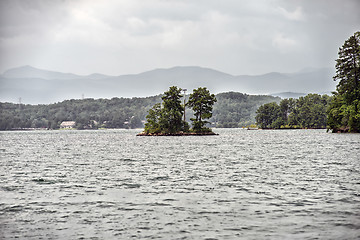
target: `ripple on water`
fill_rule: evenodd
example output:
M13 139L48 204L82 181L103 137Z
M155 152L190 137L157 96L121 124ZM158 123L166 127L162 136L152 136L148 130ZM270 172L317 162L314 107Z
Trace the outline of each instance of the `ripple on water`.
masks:
M2 144L0 151L1 156L0 193L0 232L5 239L82 239L156 239L356 239L360 237L359 203L360 137L355 134L329 134L322 130L246 131L238 129L217 129L219 136L210 137L172 138L137 138L133 130L85 131L2 132L0 140Z

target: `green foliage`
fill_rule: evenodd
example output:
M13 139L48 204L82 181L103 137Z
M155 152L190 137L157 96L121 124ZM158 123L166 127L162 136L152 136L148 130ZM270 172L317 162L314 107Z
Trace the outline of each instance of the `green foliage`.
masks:
M256 120L259 127L265 129L303 128L326 128L326 120L327 122L326 110L331 100L330 96L324 95L323 96L316 94L308 94L307 96L298 98L297 100L291 98L282 100L279 105L275 103L270 103L260 106L257 112Z
M58 129L62 121L75 121L78 128L108 128L141 128L148 112L156 103L162 102L162 95L143 98L126 98L70 100L48 105L31 105L7 103L0 103L0 130L6 130L26 128L35 128ZM255 123L255 117L257 108L262 104L276 101L280 102L280 98L269 96L262 96L250 95L232 92L222 93L216 95L217 102L213 105L212 117L208 121L212 123L212 126L221 127L240 127L249 125ZM189 124L182 122L184 131L189 131ZM187 117L191 116L193 111L187 108ZM97 121L96 125L91 124L91 121ZM166 121L162 120L161 124L166 125Z
M149 111L149 113L146 117L148 122L145 125L145 133L151 134L162 133L177 133L181 131L186 132L190 131L188 123L181 120L184 112L184 106L180 104L182 95L180 94L182 90L174 86L170 87L169 91L165 92L162 98L163 103L154 105ZM210 93L206 88L199 88L194 90L192 94L190 95L188 103L186 105L191 107L194 112L195 118L190 118L193 122L193 127L192 131L197 132L211 132L211 129L205 127L206 121L203 120L212 117L212 106L216 101L215 95Z
M296 120L292 121L292 124L301 126L301 128L326 128L327 117L326 110L330 101L330 97L326 95L321 96L317 94L309 94L304 97L300 97L296 102L296 107L293 116Z
M160 133L161 131L161 125L160 121L162 116L161 108L161 104L160 103L156 103L149 111L149 113L146 117L147 122L145 125L145 129L144 129L146 133Z
M336 75L334 76L334 80L339 82L337 86L337 92L336 92L328 110L328 128L333 130L333 132L360 132L360 55L360 32L357 32L349 38L339 50L339 57L336 61Z
M274 102L280 102L280 98L271 96L261 95L251 95L235 92L228 92L226 93L222 93L215 95L218 101L214 104L213 111L213 117L208 121L215 123L217 127L231 128L244 127L255 123L256 110L262 105L267 103Z
M169 90L163 94L162 99L163 100L162 104L158 103L153 106L149 111L149 113L146 117L147 121L144 131L147 133L175 133L184 130L184 124L182 118L184 109L181 103L181 99L182 95L180 94L182 90L174 86L169 88Z
M166 132L173 133L179 132L183 127L183 123L182 119L184 108L181 104L181 97L182 97L181 93L182 89L175 86L171 86L167 92L165 92L162 98L163 102L163 107L161 117L161 121L160 121L162 124L161 128L165 130Z
M328 110L328 128L333 130L333 132L360 132L360 99L353 100L349 105L344 96L339 94L336 94L331 102L330 106Z
M282 124L282 120L281 116L280 107L277 103L273 102L274 103L268 103L261 106L259 108L256 113L257 113L256 117L256 121L259 127L264 129L275 128L280 127Z
M212 117L212 111L214 103L217 101L215 95L210 93L205 86L204 88L200 88L193 90L193 94L190 94L189 100L187 104L190 108L191 107L194 112L195 118L191 118L193 129L196 132L200 132L209 131L211 130L205 127L205 126L208 122L203 119L208 119Z
M32 105L5 103L0 103L0 130L6 130L26 128L37 128L58 129L62 121L76 121L76 124L79 129L100 127L105 128L139 128L143 127L141 120L145 119L148 109L156 103L162 101L160 96L143 98L134 98L130 99L124 98L100 99L68 100L58 103L46 105ZM94 120L98 124L92 124Z

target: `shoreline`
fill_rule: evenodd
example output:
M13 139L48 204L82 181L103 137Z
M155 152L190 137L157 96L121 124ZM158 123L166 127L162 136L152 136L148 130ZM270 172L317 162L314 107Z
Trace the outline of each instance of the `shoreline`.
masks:
M219 134L212 132L204 132L200 133L192 132L187 132L169 133L148 133L142 132L140 133L139 133L135 136L210 136L219 135Z

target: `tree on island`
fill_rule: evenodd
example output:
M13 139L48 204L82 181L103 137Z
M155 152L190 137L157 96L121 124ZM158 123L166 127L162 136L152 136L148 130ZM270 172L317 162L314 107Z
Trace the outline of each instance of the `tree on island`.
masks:
M181 103L181 97L182 97L181 93L182 89L175 86L171 86L168 91L164 92L162 99L163 101L162 106L160 103L156 104L149 110L149 114L146 116L147 122L145 125L145 133L175 133L183 130L183 126L184 126L182 118L183 114L184 108Z
M194 112L195 118L191 118L192 123L193 127L193 131L198 132L203 132L212 131L204 126L209 122L203 120L208 119L212 117L212 112L214 103L217 101L215 95L210 93L205 86L204 88L200 88L193 90L193 92L190 96L187 105L192 108Z
M336 81L339 80L334 96L328 111L328 129L332 129L335 132L360 132L360 32L357 32L347 40L345 42L338 52L339 57L336 61L336 75L332 78Z
M149 111L149 113L146 117L147 121L144 131L145 135L179 134L190 133L212 133L211 129L205 127L206 121L203 120L212 117L212 107L216 100L215 95L210 93L206 88L199 88L193 91L187 104L182 105L180 99L184 96L180 94L182 89L174 86L164 93L162 98L163 102L155 104ZM192 118L193 124L193 129L190 130L187 123L182 120L182 117L184 112L185 106L189 106L194 110L195 118Z
M160 133L161 131L161 122L160 124L162 112L160 103L157 103L150 109L148 114L146 117L147 123L145 123L145 132L148 133Z
M181 103L181 100L179 100L183 97L181 94L182 89L175 86L171 86L173 87L170 87L169 91L165 92L162 98L163 102L163 106L162 117L164 121L162 122L163 124L164 129L168 132L173 133L181 131L183 127L182 117L183 115L184 108Z

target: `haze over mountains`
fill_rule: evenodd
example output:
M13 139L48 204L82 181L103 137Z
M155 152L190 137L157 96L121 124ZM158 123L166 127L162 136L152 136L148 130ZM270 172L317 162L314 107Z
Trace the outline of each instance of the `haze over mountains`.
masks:
M168 69L156 69L138 74L115 76L109 76L101 74L93 74L86 76L82 76L70 73L64 73L38 69L30 66L25 66L5 71L0 77L0 102L18 102L20 97L23 103L38 104L43 104L52 103L68 99L93 98L134 97L141 97L157 95L165 91L171 86L175 85L190 90L200 87L206 87L213 93L217 93L233 91L250 94L269 94L282 97L287 97L304 95L308 93L327 93L334 91L337 83L331 79L334 74L334 70L330 68L322 68L320 69L310 68L294 73L280 73L274 72L261 75L245 75L235 76L207 68L189 66L181 67L175 67Z

